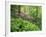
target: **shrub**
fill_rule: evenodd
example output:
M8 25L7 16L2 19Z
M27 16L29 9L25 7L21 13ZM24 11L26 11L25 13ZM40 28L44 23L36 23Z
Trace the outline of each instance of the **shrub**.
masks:
M17 31L15 32L26 31L36 31L40 30L38 26L26 20L24 20L20 18L15 18L17 19L13 18L11 20L11 32Z

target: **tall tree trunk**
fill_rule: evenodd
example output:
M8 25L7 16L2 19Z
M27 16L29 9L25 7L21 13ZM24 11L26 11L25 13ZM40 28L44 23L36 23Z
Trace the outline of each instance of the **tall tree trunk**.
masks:
M19 15L21 11L19 10L21 10L21 6L19 4L18 9L18 15Z

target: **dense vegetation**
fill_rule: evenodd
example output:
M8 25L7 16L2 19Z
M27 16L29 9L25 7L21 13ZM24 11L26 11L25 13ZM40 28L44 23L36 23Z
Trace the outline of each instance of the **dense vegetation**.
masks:
M42 30L41 19L42 18L41 14L41 10L42 10L41 6L34 6L22 5L11 5L11 32L15 32L28 31L37 31Z

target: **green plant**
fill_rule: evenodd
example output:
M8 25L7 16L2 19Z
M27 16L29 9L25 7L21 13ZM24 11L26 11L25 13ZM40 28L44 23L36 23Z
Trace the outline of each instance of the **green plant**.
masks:
M40 30L38 26L28 21L24 20L20 18L15 18L17 19L11 20L11 30L12 32L17 31L34 31L37 30L35 31Z

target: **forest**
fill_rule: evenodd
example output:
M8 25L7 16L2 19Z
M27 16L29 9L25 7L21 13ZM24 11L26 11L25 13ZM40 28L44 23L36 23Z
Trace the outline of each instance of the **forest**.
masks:
M26 31L24 32L29 31L41 31L42 29L42 21L41 23L42 19L42 7L41 6L37 6L27 5L13 5L9 6L12 8L10 8L11 12L11 22L10 20L11 24L11 26L10 24L11 28L10 26L11 32L22 32Z

